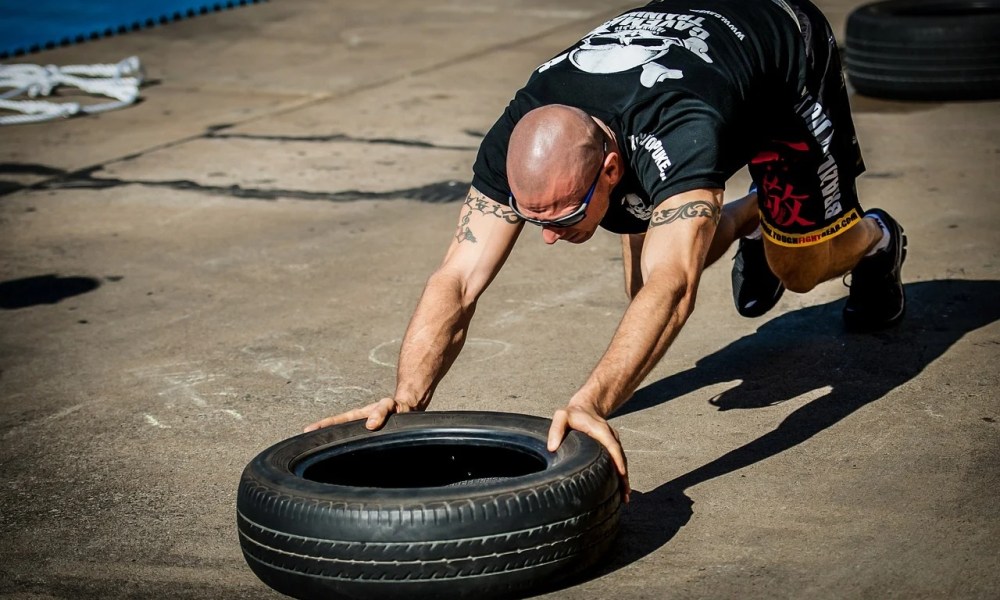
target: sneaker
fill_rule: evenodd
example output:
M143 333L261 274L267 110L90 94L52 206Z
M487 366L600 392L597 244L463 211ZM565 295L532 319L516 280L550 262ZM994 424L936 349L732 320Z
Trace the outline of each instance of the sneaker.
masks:
M905 314L905 296L901 278L901 268L906 256L906 237L901 226L887 213L879 208L866 211L865 215L876 214L890 231L889 245L884 249L870 256L864 257L851 272L850 294L843 311L846 326L850 329L860 331L871 331L891 326L899 322Z
M758 317L773 308L781 297L785 289L780 280L771 271L767 263L764 248L764 242L762 238L755 239L741 238L732 269L732 284L733 296L738 313L745 317Z

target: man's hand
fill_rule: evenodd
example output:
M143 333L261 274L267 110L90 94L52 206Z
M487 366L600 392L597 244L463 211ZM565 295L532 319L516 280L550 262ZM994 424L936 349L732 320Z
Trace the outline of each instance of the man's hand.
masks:
M554 452L559 448L569 429L577 430L591 437L604 446L610 455L622 480L624 501L628 503L631 490L628 477L627 462L618 434L603 417L598 414L593 408L579 405L570 404L566 408L557 410L554 415L549 432L547 447L550 452Z
M414 407L391 398L384 398L366 406L320 420L305 427L303 432L308 432L329 426L364 419L366 428L373 431L380 429L385 423L390 414L422 410L422 408Z

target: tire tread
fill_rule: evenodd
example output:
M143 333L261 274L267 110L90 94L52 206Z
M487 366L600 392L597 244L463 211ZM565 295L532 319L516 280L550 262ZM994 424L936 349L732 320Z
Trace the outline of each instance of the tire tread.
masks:
M919 0L888 0L864 5L851 12L847 19L844 62L849 80L859 93L878 97L925 100L987 99L1000 97L1000 38L996 33L1000 28L1000 0L958 0L948 3L955 12L943 18L938 12L944 3ZM982 14L972 14L972 6L989 6ZM969 13L961 17L963 7L970 7Z

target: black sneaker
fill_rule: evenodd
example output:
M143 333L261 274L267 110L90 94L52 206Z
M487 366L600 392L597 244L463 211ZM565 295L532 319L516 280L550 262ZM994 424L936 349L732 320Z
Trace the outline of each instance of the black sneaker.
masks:
M765 258L764 243L762 238L755 239L741 238L732 269L732 284L733 296L738 313L745 317L757 317L764 314L776 305L785 289L780 280L771 271Z
M859 331L872 331L888 327L899 322L905 314L905 296L901 278L901 268L906 256L906 237L901 226L882 209L871 209L864 214L876 214L890 231L890 241L888 246L874 255L862 258L851 272L850 294L843 311L844 322L849 329Z

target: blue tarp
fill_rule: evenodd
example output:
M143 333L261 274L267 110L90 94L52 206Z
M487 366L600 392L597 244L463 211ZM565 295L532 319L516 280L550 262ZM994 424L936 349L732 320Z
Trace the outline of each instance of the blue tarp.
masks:
M122 33L211 12L267 0L227 0L223 1L171 0L0 0L0 60L27 53Z

